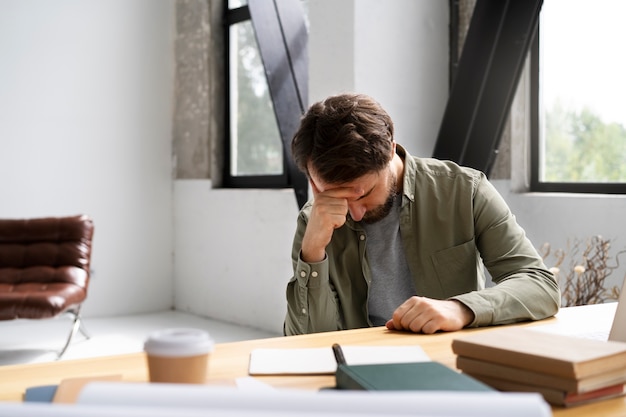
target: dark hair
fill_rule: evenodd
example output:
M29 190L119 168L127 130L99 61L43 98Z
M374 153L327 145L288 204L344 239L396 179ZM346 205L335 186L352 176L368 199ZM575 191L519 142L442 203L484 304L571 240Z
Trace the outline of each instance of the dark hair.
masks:
M359 94L343 94L329 97L312 105L301 120L299 128L292 141L292 153L295 163L301 171L309 175L308 164L310 162L316 173L324 182L338 184L352 181L367 174L382 170L390 160L393 140L393 123L386 111L371 97Z

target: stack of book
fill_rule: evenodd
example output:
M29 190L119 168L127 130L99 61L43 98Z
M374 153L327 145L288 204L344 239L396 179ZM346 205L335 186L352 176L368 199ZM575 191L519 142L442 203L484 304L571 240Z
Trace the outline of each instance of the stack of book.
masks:
M456 368L500 391L538 392L551 404L562 406L571 406L619 396L625 394L626 374L626 343L595 340L556 334L525 328L513 327L487 332L479 332L474 335L453 339L452 350L457 356Z

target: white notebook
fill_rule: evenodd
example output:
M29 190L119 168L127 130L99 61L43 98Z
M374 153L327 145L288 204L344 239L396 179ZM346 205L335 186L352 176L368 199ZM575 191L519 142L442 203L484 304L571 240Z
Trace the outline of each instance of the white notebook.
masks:
M320 348L300 348L278 349L261 348L253 350L250 355L249 370L249 375L293 375L316 374L334 374L337 366L331 346ZM341 345L345 357L346 363L350 365L389 363L417 362L430 361L428 356L419 345L401 346L361 346Z

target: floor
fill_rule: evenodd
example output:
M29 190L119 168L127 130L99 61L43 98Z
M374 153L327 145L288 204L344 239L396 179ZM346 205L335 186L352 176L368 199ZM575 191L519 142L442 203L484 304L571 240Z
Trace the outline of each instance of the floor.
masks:
M145 340L149 333L159 329L177 327L189 327L207 330L216 343L281 336L270 332L226 323L175 311L164 311L159 313L103 318L83 318L84 327L91 336L88 340L79 332L75 335L74 340L60 360L102 356L142 351ZM62 316L58 318L45 320L22 320L0 321L0 365L44 362L56 360L57 353L63 346L71 328L72 320L69 316Z

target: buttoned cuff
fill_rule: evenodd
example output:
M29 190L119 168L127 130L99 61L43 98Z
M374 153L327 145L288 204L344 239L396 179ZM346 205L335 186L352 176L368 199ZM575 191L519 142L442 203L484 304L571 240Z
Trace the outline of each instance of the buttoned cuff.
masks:
M493 324L493 313L491 305L489 302L475 292L464 294L449 298L451 300L455 300L462 303L474 313L474 320L465 327L475 327Z
M306 288L318 288L328 281L328 277L329 263L327 254L325 254L324 258L321 262L309 263L303 261L300 253L295 275L299 285Z

